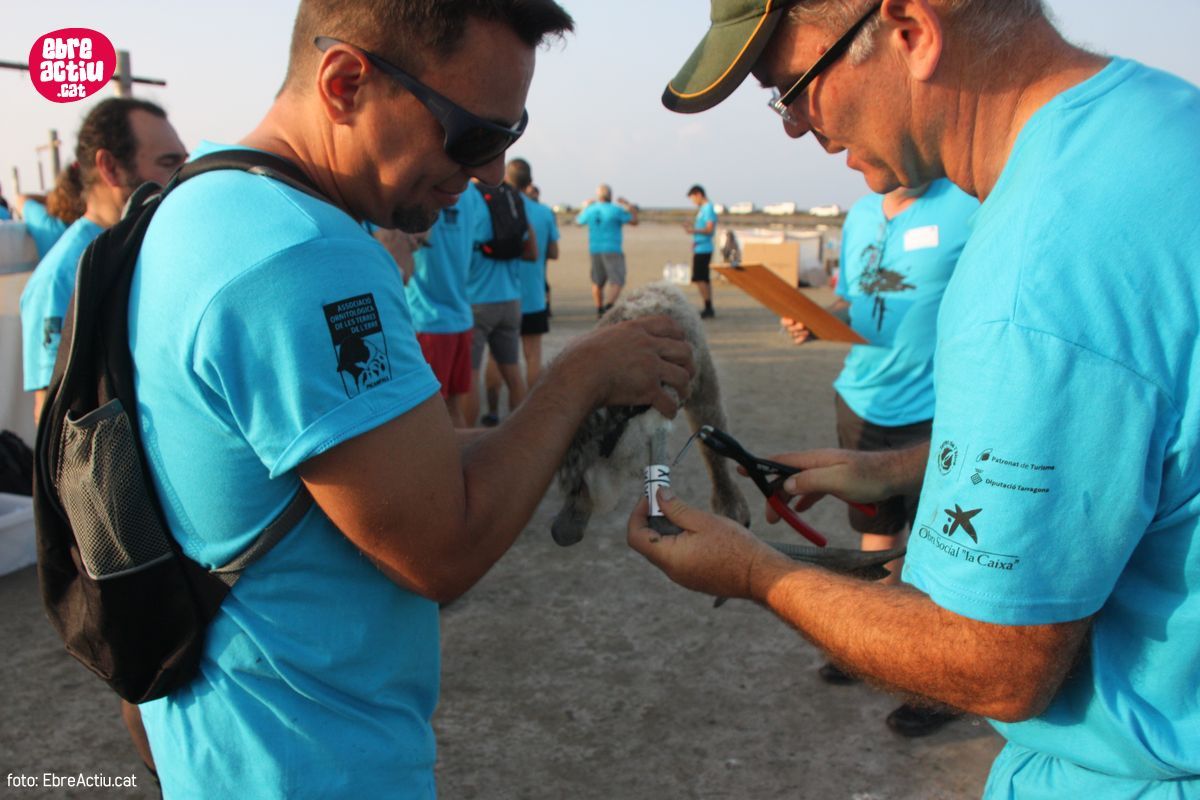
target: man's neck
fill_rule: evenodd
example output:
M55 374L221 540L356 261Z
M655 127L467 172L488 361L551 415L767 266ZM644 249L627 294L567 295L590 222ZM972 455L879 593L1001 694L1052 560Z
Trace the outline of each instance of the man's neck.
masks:
M1047 21L1031 23L1029 33L1020 40L1019 48L986 60L971 60L971 54L959 55L960 63L966 63L952 111L947 120L942 148L942 161L948 179L983 201L996 185L1021 131L1035 113L1061 93L1093 76L1103 68L1107 59L1077 48L1063 40ZM996 64L1004 64L1003 74L998 74Z
M320 135L304 124L295 124L304 116L293 112L291 105L293 101L285 95L281 95L256 128L240 140L238 144L272 153L293 162L309 179L324 196L349 213L354 214L341 194L335 177L337 165L331 161L335 151L330 142L323 140Z

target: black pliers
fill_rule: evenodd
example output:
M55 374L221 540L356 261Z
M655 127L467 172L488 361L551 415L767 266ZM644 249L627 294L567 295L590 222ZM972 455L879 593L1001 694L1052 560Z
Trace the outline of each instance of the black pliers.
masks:
M758 488L767 499L769 505L780 517L799 533L817 546L824 547L827 543L826 538L802 520L779 495L783 483L788 477L802 471L798 468L754 456L747 451L731 435L705 424L696 433L701 442L719 455L733 460L743 467ZM869 516L874 516L877 512L874 506L845 501L851 506Z

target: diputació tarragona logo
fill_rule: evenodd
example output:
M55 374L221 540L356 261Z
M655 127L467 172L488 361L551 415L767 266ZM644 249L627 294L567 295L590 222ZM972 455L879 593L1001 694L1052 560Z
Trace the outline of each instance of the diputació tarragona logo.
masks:
M29 74L36 89L46 99L59 103L74 102L91 96L98 92L109 82L116 70L116 51L110 40L100 32L85 28L66 28L47 33L35 40L29 55Z

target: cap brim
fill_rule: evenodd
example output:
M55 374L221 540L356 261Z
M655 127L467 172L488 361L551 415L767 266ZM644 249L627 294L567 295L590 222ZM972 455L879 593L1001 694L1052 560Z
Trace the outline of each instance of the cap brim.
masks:
M766 47L786 7L786 3L768 3L766 13L735 22L712 26L679 72L668 84L662 96L662 103L669 110L681 113L694 113L708 110L726 99L746 78Z

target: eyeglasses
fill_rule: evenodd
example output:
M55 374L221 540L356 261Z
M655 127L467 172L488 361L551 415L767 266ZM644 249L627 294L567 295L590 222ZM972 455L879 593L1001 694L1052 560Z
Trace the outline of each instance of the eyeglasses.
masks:
M860 30L880 8L883 3L877 2L833 44L824 53L801 77L797 79L787 91L781 94L777 88L773 89L768 105L788 123L794 124L798 121L789 109L802 92L826 69L847 50Z
M424 84L403 70L379 56L364 49L331 37L321 36L314 39L315 46L323 52L337 43L353 47L363 53L374 66L400 84L428 109L441 125L445 134L443 149L449 158L464 167L479 167L499 157L521 137L528 123L528 112L524 109L520 120L514 127L508 127L473 114Z

